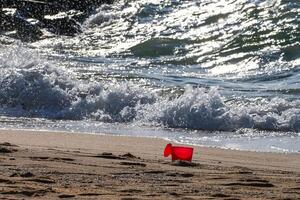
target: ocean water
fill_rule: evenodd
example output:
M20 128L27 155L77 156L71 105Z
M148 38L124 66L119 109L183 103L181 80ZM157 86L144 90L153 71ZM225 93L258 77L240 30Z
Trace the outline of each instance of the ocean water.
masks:
M75 36L53 36L34 42L25 43L0 34L0 127L82 132L96 134L100 133L149 137L158 137L181 143L245 150L299 153L300 149L300 2L295 0L152 0L118 0L114 4L100 6L81 26L83 31Z

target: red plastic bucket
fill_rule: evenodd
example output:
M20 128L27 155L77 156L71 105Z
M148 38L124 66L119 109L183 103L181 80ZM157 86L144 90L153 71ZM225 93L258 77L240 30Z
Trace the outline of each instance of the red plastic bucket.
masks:
M189 147L177 146L173 146L170 143L166 145L164 152L164 156L167 157L171 154L172 156L172 161L179 160L192 161L193 152L193 148Z

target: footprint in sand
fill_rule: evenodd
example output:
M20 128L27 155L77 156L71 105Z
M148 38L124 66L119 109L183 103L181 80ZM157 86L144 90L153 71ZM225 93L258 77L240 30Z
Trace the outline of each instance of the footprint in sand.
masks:
M15 152L11 149L5 147L1 147L0 145L0 153L12 153Z
M166 176L175 177L183 177L187 178L192 177L195 175L191 173L167 173Z
M222 184L225 186L243 186L258 187L274 187L274 185L270 183L258 182L242 183L244 182L235 182L231 183Z
M120 162L120 165L135 166L147 167L146 166L146 164L145 163L133 162Z
M11 175L9 176L12 177L34 177L35 175L33 173L29 172L25 172L23 173L14 173Z
M7 195L22 195L28 197L35 197L47 195L45 194L52 191L50 191L41 189L37 190L31 190L27 189L29 190L13 190L0 192L0 194Z
M31 179L26 179L23 181L28 181L33 182L47 184L53 184L56 182L54 180L46 178L35 178Z
M15 147L18 147L18 145L16 145L6 142L2 142L4 143L0 143L0 146Z
M15 184L15 182L11 180L7 179L0 178L0 183L11 184Z
M167 173L165 171L157 170L153 170L149 171L146 171L142 173L149 174L160 174Z
M60 198L74 198L75 196L76 195L68 194L62 194L57 196Z
M60 162L67 161L75 161L75 159L62 157L54 157L42 156L39 156L35 157L28 157L32 160L39 161L59 161L57 162L62 161Z
M17 151L18 150L12 147L19 147L16 145L14 145L10 143L6 142L2 143L0 143L0 153L6 154L7 153L12 153Z
M213 197L222 198L231 197L228 195L220 193L217 193L215 194L210 195Z
M140 159L140 158L135 156L130 153L128 153L121 155L115 155L112 153L106 152L101 153L103 154L99 154L91 157L103 158L108 159L117 159L121 160L130 159Z
M81 193L77 195L82 196L99 196L104 194L98 193Z

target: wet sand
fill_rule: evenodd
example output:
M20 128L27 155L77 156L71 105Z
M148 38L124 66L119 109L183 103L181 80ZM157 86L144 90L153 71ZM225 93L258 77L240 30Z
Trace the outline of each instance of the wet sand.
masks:
M146 199L300 199L300 154L259 153L243 151L225 150L212 148L194 147L193 164L178 162L171 162L171 158L164 158L162 154L165 146L168 142L161 139L115 136L107 136L71 133L61 133L15 130L0 130L0 199Z

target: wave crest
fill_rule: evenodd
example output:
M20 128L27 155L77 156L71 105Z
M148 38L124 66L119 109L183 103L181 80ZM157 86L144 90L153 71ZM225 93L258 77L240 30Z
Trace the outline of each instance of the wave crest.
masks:
M152 125L162 125L166 127L191 129L232 131L242 128L251 128L263 130L284 131L300 131L300 100L289 101L281 98L232 98L226 97L216 88L209 89L188 87L184 88L184 92L177 91L160 94L146 87L141 87L130 82L112 83L107 84L94 81L88 81L78 80L73 72L61 66L45 61L33 52L20 47L16 47L0 52L0 111L3 115L37 117L56 119L66 119L79 120L86 119L112 123L116 122Z

